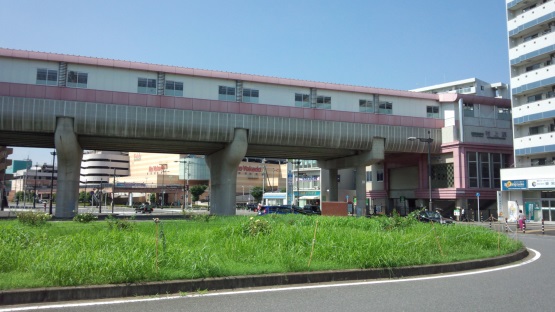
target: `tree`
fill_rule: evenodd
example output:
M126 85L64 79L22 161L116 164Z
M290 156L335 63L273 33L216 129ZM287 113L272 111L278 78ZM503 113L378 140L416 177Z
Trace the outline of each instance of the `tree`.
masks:
M190 191L192 199L193 202L199 200L200 195L202 195L208 187L207 185L195 185L190 187Z
M253 187L251 191L251 195L252 195L256 202L260 203L262 202L263 192L262 188L257 186L255 187Z
M83 191L79 193L79 202L86 203L90 203L91 201L91 194L88 192Z

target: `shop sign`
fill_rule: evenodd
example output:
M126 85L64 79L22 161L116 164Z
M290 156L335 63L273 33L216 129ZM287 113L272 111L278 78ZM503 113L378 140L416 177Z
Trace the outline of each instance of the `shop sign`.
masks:
M527 180L503 180L502 183L502 190L518 190L527 189Z
M555 188L555 179L551 178L549 179L540 179L528 180L528 188L532 189L545 188Z

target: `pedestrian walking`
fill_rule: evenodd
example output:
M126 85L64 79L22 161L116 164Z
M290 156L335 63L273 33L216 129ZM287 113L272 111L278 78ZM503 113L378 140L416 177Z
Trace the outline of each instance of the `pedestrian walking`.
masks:
M19 198L16 198L15 203L16 201L16 208L18 208L19 202Z
M518 221L518 228L522 230L523 229L523 225L525 221L525 215L522 210L519 210Z

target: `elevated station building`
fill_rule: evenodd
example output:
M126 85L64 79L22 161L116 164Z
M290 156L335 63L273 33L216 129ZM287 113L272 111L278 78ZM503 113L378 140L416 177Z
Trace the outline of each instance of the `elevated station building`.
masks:
M315 160L321 171L320 186L329 201L345 200L338 195L338 170L350 169L357 199L357 214L367 209L389 214L394 210L406 212L416 208L432 205L452 213L465 211L467 218L476 218L476 193L485 208L495 202L501 181L498 170L512 164L512 141L510 100L471 94L447 93L436 94L308 81L86 57L2 48L0 54L0 146L56 147L59 163L57 217L70 217L76 205L75 194L81 180L79 173L83 150L190 155L204 155L210 172L212 214L234 214L237 188L237 170L244 157L307 160ZM288 166L285 176L287 185L291 184L295 166Z

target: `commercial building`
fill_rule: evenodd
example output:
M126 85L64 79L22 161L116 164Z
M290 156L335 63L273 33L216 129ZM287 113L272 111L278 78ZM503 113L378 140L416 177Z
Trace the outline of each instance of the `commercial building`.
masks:
M555 65L555 1L549 0L533 1L507 0L506 5L511 94L514 132L514 161L509 169L501 170L502 184L502 195L500 208L509 220L515 220L520 209L525 212L528 220L537 220L555 221Z

